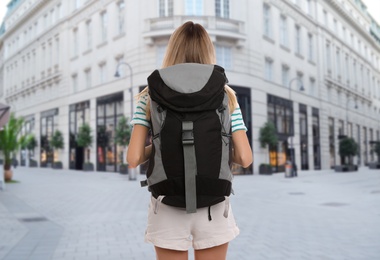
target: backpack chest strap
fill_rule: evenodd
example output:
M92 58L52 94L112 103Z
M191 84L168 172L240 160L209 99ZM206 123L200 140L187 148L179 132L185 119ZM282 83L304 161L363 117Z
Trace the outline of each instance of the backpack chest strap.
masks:
M194 143L193 126L193 121L182 121L182 141L184 157L185 182L185 193L186 209L187 213L195 213L197 208L196 203L196 181L197 167L196 160Z

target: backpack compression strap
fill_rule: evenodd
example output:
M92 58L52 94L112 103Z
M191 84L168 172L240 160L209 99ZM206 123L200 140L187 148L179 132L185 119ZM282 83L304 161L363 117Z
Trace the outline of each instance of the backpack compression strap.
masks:
M193 121L182 121L182 140L184 156L185 183L185 193L186 209L187 213L195 213L197 208L196 201L196 177L197 171L195 151L194 143L193 128Z

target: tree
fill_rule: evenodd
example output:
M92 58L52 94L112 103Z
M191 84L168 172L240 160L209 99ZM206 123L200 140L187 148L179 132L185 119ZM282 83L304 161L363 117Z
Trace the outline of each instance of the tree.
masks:
M125 161L125 149L129 144L131 132L131 128L126 117L124 116L122 116L119 121L117 126L115 130L115 143L123 147L123 155L122 153L123 159L123 164Z
M378 159L378 163L380 163L380 141L377 141L375 145L374 146L373 150L376 154Z
M259 135L259 140L261 148L265 148L268 147L268 153L267 158L269 158L269 163L270 161L270 150L276 147L278 142L278 139L276 130L275 126L272 122L268 121L260 128ZM259 173L262 174L272 174L272 166L268 163L261 163L259 167Z
M278 142L278 138L275 126L272 122L269 121L265 123L263 127L260 128L259 137L259 143L260 141L261 148L265 148L268 146L269 149L268 154L271 149L276 147Z
M89 124L88 123L84 123L79 129L78 133L77 134L77 144L79 147L83 147L86 151L87 157L86 155L86 160L85 164L90 164L89 159L89 150L88 148L92 146L93 140L92 130Z
M64 140L62 132L58 130L57 129L54 133L50 142L50 144L53 148L54 149L58 151L59 150L64 148ZM54 164L56 165L52 168L62 168L62 163L59 161L55 162L54 160L53 163Z
M35 138L34 134L29 134L26 139L26 149L28 149L30 151L34 151L35 147L37 146L37 142Z
M358 146L354 139L352 138L344 137L346 138L341 139L339 145L339 154L343 159L345 163L350 165L352 164L352 157L358 154ZM347 156L349 160L348 163L346 162L346 158Z
M267 145L271 148L277 146L278 140L278 139L275 126L273 123L268 121L269 122L266 122L262 128L260 128L259 140L260 142L261 148L265 148Z
M14 114L15 113L11 113L10 118L8 122L0 132L0 149L3 154L4 158L4 163L3 167L5 171L9 171L11 167L12 157L13 157L15 152L19 149L20 145L20 141L18 138L18 136L22 128L24 121L23 117L16 118Z

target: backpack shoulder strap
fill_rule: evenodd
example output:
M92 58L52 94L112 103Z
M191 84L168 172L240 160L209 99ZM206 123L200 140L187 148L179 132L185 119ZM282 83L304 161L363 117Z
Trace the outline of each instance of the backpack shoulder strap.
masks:
M194 144L193 125L193 121L182 121L182 141L184 156L185 183L185 193L186 209L187 213L195 213L197 208L196 201L196 174L197 168L195 150Z

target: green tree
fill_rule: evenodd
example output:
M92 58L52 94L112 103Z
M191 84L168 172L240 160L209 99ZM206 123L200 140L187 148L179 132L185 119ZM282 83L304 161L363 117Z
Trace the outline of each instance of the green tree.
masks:
M269 151L277 146L278 142L278 138L275 126L272 122L269 121L265 123L263 127L260 128L259 136L259 140L261 148L264 148L268 147L268 159L269 157Z
M3 154L4 158L4 164L3 166L4 170L9 170L11 166L12 156L13 158L14 154L19 148L21 144L19 139L18 136L22 128L24 121L23 117L16 118L14 114L15 113L11 113L9 121L0 132L0 149Z
M376 144L375 144L373 149L374 153L376 153L378 159L378 163L380 163L380 141L377 141Z
M354 139L352 138L344 137L346 138L341 139L339 143L339 155L342 157L345 164L352 164L352 157L358 154L358 146ZM349 160L347 163L346 158L350 159Z
M79 129L78 133L77 134L77 145L84 148L85 149L87 154L86 159L86 163L89 163L89 153L88 148L92 146L93 140L92 130L89 124L88 123L84 123Z
M123 157L122 161L124 164L125 160L125 147L129 145L131 133L131 128L129 124L128 123L128 119L123 115L120 119L117 126L115 130L115 143L123 147L123 151L122 156Z
M26 139L26 149L28 149L30 151L34 151L35 147L37 146L37 142L35 138L34 134L29 134Z
M50 144L53 148L54 149L58 151L59 150L64 148L64 138L62 132L60 130L56 130L54 133L50 142Z

